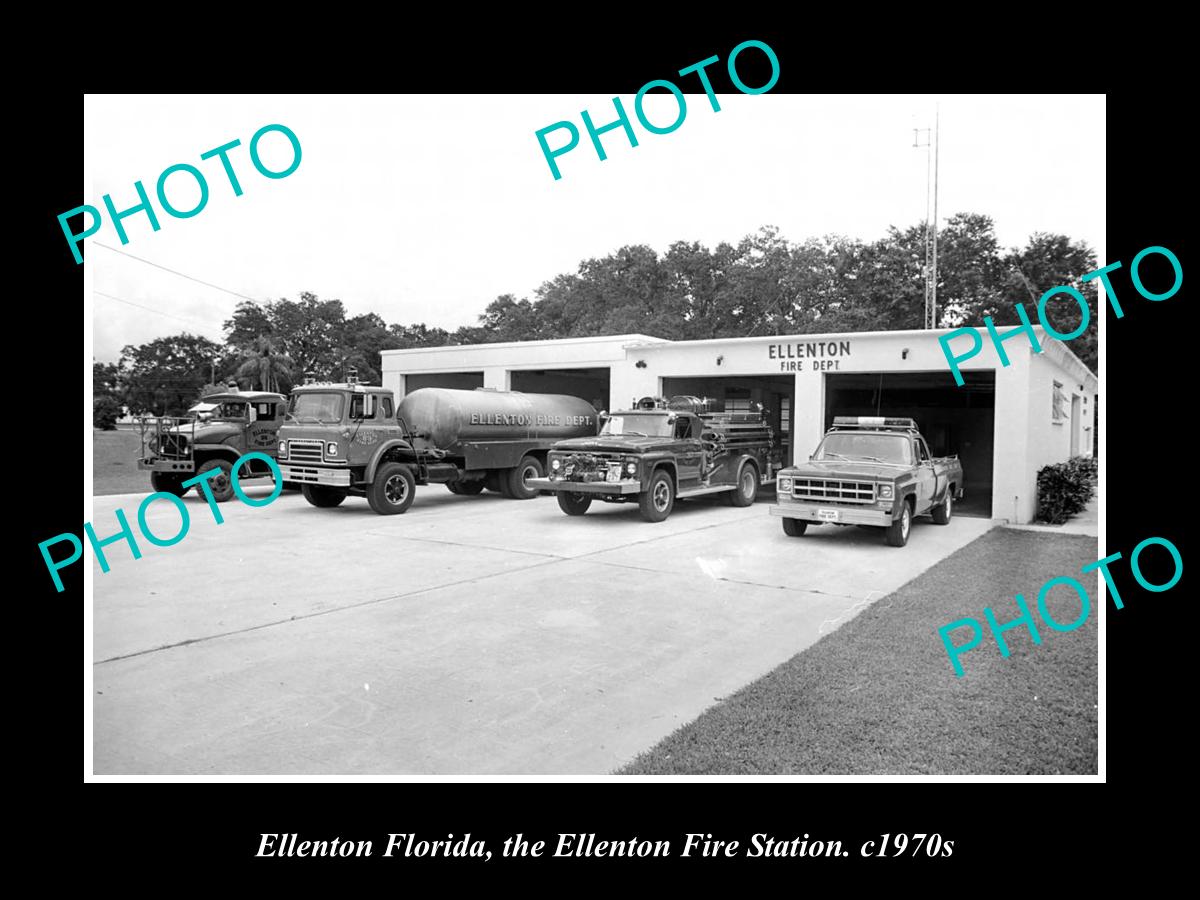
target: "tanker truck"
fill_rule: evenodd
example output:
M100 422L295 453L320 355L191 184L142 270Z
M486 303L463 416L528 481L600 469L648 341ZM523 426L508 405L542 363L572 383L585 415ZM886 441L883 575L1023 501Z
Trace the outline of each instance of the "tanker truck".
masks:
M514 499L532 499L539 491L529 483L544 474L547 452L555 441L597 433L597 413L589 403L572 396L499 391L490 389L462 390L424 388L408 393L393 410L393 395L388 389L352 383L314 383L294 389L284 424L279 430L278 459L284 480L299 483L306 500L315 507L338 507L348 496L365 497L374 512L384 515L404 513L413 502L416 485L443 483L454 494L475 495L487 488Z

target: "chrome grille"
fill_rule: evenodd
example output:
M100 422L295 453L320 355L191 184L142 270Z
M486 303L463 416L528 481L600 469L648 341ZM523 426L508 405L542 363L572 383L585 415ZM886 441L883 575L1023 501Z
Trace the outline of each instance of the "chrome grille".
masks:
M322 441L307 439L293 439L288 441L288 460L296 462L319 462L323 461L322 452Z
M872 503L875 498L875 482L846 481L829 479L814 479L794 478L793 496L798 499L826 502L859 503Z

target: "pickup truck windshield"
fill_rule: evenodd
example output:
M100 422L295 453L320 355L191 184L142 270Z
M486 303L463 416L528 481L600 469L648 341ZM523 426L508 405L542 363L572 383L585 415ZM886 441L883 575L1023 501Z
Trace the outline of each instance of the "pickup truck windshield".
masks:
M289 417L298 422L313 422L325 424L333 424L341 422L343 407L343 395L335 392L322 393L306 392L293 395L290 400L288 410Z
M618 414L608 418L599 434L608 436L623 435L637 435L667 437L671 437L673 424L670 417L666 415L646 414Z
M841 459L875 461L909 465L913 464L911 439L907 435L873 434L861 434L849 432L840 432L826 436L813 458L820 460L834 460Z

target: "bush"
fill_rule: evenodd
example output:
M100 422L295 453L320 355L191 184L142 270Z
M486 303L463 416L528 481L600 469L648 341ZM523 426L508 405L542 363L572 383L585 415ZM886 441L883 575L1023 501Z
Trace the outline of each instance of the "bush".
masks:
M1084 509L1095 493L1095 484L1097 476L1097 463L1093 457L1077 456L1065 462L1043 467L1037 475L1038 520L1053 524L1061 524Z
M102 396L94 399L93 410L93 421L94 427L104 430L116 430L116 421L123 411L121 406L114 398L107 396Z

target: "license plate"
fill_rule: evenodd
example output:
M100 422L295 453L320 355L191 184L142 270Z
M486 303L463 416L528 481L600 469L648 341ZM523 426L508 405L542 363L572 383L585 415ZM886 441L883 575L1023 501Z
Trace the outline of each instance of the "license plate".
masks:
M837 522L839 519L840 511L836 509L818 509L817 512L820 520L830 522Z
M610 483L619 481L620 477L620 467L618 466L608 468L606 480Z

